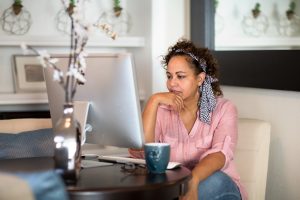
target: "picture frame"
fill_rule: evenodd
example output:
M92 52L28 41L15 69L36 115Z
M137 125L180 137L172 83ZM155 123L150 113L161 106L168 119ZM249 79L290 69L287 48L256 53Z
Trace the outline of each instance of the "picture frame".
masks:
M13 71L15 87L15 92L18 93L26 93L39 92L41 93L46 92L46 85L44 75L43 67L39 61L38 56L32 55L13 55L13 62L14 64Z

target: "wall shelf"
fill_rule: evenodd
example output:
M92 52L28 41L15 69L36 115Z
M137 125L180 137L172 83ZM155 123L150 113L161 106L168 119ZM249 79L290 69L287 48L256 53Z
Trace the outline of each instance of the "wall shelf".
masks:
M0 95L0 106L11 105L18 105L37 104L48 104L48 100L47 93L3 93L1 94ZM139 91L140 98L141 104L145 100L145 96L143 91Z
M48 104L48 102L47 93L3 93L5 94L0 94L0 105L14 105L31 104Z
M266 50L266 49L270 50L274 50L278 49L283 50L300 49L300 37L262 37L252 38L232 37L217 37L215 41L215 49L218 50Z
M24 42L29 45L33 46L60 47L66 47L70 45L68 36L61 36L57 35L59 36L1 36L0 39L0 46L20 46L21 43ZM128 36L130 37L119 37L115 40L113 40L107 37L103 36L91 36L87 44L88 47L143 47L145 44L144 37Z

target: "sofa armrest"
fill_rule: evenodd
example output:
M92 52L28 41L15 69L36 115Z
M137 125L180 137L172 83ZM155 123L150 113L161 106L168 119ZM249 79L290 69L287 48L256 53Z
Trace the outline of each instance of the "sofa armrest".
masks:
M14 119L4 120L0 120L0 132L3 133L11 133L15 134L21 132L35 130L40 129L51 128L52 126L51 119L49 118L23 118L21 119Z

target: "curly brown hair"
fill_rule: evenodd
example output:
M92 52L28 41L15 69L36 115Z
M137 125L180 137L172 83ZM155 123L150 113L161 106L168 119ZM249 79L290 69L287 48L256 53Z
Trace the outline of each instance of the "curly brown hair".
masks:
M209 50L208 48L203 48L195 46L192 42L186 39L180 39L176 44L168 48L168 52L167 53L162 59L162 63L164 68L166 69L169 62L172 57L180 55L186 57L187 62L188 62L190 67L194 70L196 76L197 75L204 71L200 64L200 59L204 59L206 63L206 74L211 76L212 78L217 80L217 81L211 83L213 91L215 96L222 96L223 94L222 90L221 90L219 81L218 81L219 76L218 65L217 61ZM195 58L192 57L194 56Z

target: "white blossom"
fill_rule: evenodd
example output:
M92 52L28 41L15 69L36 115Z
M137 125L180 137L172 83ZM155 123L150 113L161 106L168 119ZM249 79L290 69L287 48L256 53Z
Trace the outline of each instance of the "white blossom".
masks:
M116 39L117 35L112 29L112 28L109 24L103 23L105 24L99 24L93 25L104 31L107 35L113 39Z
M44 58L45 57L39 56L37 58L42 66L45 68L47 67L47 64Z
M49 58L49 63L54 64L55 64L59 61L58 60L57 58L51 58L50 60Z
M61 81L61 77L63 77L63 72L55 69L53 73L53 80L56 81Z
M25 55L29 53L28 47L25 42L23 42L20 44L23 54Z
M83 83L87 82L86 81L85 77L80 73L77 71L74 75L74 77L78 80Z
M86 61L85 57L87 56L87 53L83 51L78 55L78 59L80 59L78 61L80 65L80 66L79 70L85 72L86 68Z
M75 71L77 71L77 70L74 65L75 64L70 64L69 67L68 72L67 70L66 76L74 76Z
M45 50L37 50L38 54L42 57L47 60L50 59L50 54Z
M72 76L77 79L81 82L86 82L86 80L82 74L78 71L78 68L77 68L74 67L70 68L66 75L68 76Z

